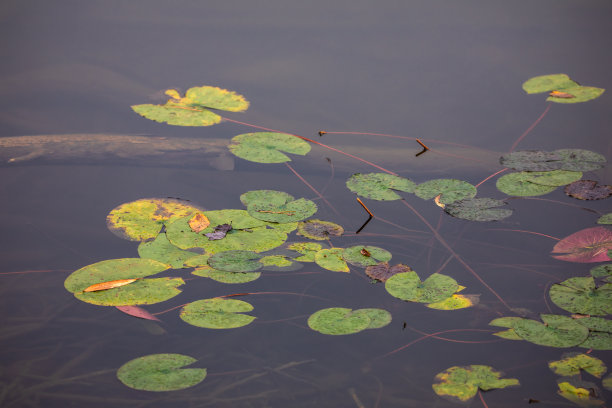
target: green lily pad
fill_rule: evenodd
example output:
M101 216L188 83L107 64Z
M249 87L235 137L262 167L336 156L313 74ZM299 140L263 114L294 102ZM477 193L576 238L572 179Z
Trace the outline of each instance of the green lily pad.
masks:
M503 155L500 159L500 164L506 167L521 171L546 171L561 170L581 172L597 170L601 168L605 165L606 161L605 157L600 154L588 150L578 149L560 149L551 152L543 151L517 151Z
M142 199L122 204L112 210L107 217L107 225L110 231L122 238L135 241L143 241L155 238L158 234L164 224L179 218L191 215L198 211L202 210L198 207L193 206L190 202L177 199L150 198L148 199Z
M313 215L317 212L317 206L313 201L302 198L287 202L280 205L273 203L267 203L259 202L251 204L248 206L247 210L250 215L255 218L270 222L280 223L284 223L301 221Z
M597 223L600 224L612 224L612 213L608 213L598 218Z
M563 309L573 313L587 314L592 315L606 315L612 313L612 284L609 283L596 287L593 277L576 277L565 280L559 284L555 284L550 287L549 294L552 302Z
M562 91L573 96L572 98L561 98L550 95L546 100L550 102L563 103L579 103L584 102L595 99L602 95L606 89L596 87L586 86L576 86L572 87L564 88Z
M350 270L342 255L343 255L344 249L340 248L332 248L330 249L325 249L318 251L315 255L315 263L325 269L336 272L350 272Z
M192 274L197 276L209 278L213 280L221 283L234 284L245 283L253 281L257 279L261 276L261 272L232 272L217 270L212 268L208 266L203 266L195 269Z
M572 88L580 85L579 84L570 79L568 75L564 74L552 74L550 75L545 75L533 77L522 84L522 88L526 93L531 94L547 92L555 90L562 90L566 88Z
M496 183L497 188L502 192L511 196L535 196L544 195L553 191L558 187L552 186L547 186L538 184L531 182L529 172L518 172L507 174L499 178Z
M261 163L279 163L291 161L290 157L282 152L300 155L305 155L309 152L311 148L309 144L303 140L293 135L281 133L269 132L257 132L237 135L232 138L231 142L228 146L231 152L235 155L249 161Z
M249 324L256 318L253 316L242 314L253 310L253 306L246 302L234 299L213 298L195 301L188 304L181 309L180 318L189 324L199 327L215 329L228 329L241 327Z
M367 174L355 173L347 180L346 185L351 191L362 197L377 200L397 200L403 198L392 190L410 193L414 192L416 184L409 179L385 173L369 173Z
M419 197L426 200L432 199L441 194L439 202L446 205L460 200L472 198L476 195L477 191L475 187L471 184L461 180L451 179L435 179L417 185L414 192Z
M236 250L228 250L211 255L208 260L208 264L215 269L230 272L253 272L262 268L263 264L259 260L262 256L252 251Z
M165 233L160 233L153 241L143 242L138 246L138 253L141 258L153 259L171 266L175 269L185 268L185 262L189 259L199 255L198 254L190 251L183 250L173 245L167 238Z
M523 319L520 317L503 317L492 320L489 325L498 327L505 327L509 329L499 332L493 333L493 335L509 340L524 340L516 333L512 327L518 321Z
M584 317L576 320L576 321L590 330L589 335L585 341L579 345L580 347L597 350L612 350L612 321L599 317Z
M298 235L304 236L307 238L315 240L326 240L334 236L341 236L344 232L343 227L335 223L327 221L323 221L318 219L313 219L297 223Z
M433 309L440 310L456 310L471 307L477 304L479 300L478 296L472 295L468 295L454 294L449 297L445 299L440 301L427 304L426 307Z
M332 335L343 335L356 333L366 329L370 326L371 320L368 313L353 311L347 308L328 308L317 311L308 318L308 327L323 334Z
M121 366L117 372L117 378L125 385L134 389L148 391L171 391L184 389L196 385L205 379L207 372L205 368L182 368L188 365L192 364L198 360L188 356L179 354L154 354L137 358L130 361Z
M302 265L287 256L283 255L266 255L259 260L263 264L264 270L271 271L293 271L301 269Z
M553 170L551 171L537 171L527 172L526 176L528 181L537 184L547 186L563 186L574 182L581 179L583 174L579 171L557 170Z
M612 375L610 375L608 376L602 380L602 383L603 387L610 391L612 391Z
M390 252L382 248L371 246L357 245L344 249L342 256L345 261L352 265L364 267L377 265L380 262L386 262L390 260L392 256Z
M590 271L591 275L595 278L604 278L610 276L612 276L612 263L608 263L608 264L599 265L590 269Z
M507 204L505 201L489 198L474 198L461 200L445 205L444 211L451 216L472 221L497 221L509 217L513 211L509 209L501 208L497 208Z
M171 299L182 292L177 288L185 283L182 278L166 278L140 279L128 285L118 287L110 289L92 292L78 292L74 294L76 298L87 303L104 306L114 306L145 305L159 303Z
M303 262L315 262L315 256L317 252L323 249L321 244L312 242L296 242L288 245L287 248L295 251L303 255L302 256L296 257L294 261Z
M576 404L582 407L598 407L604 405L604 401L594 398L593 395L599 395L597 388L594 383L582 381L576 378L564 378L557 381L559 395Z
M269 204L277 206L280 206L294 200L293 196L285 192L273 190L253 190L242 194L240 197L240 201L247 207L250 205L265 204Z
M367 316L370 320L370 322L366 329L376 329L384 327L388 325L392 321L392 317L390 313L384 309L372 308L366 308L362 309L354 310L352 314L363 314Z
M563 356L561 360L552 361L548 363L549 368L556 374L562 376L571 376L580 375L581 369L596 377L601 378L606 373L607 369L606 365L598 358L582 353L570 353Z
M435 393L440 396L452 400L450 401L468 402L476 395L479 389L486 391L519 385L519 380L512 378L504 379L500 378L504 373L496 371L490 366L480 365L471 365L469 366L453 366L439 373L435 377L435 382L432 386Z
M540 316L545 324L539 322L534 320L524 319L517 321L513 324L513 329L519 336L528 341L539 345L562 348L575 346L583 342L587 337L589 333L588 329L569 317L556 315L546 315L544 314Z
M208 259L210 256L210 254L201 254L188 259L184 262L185 267L197 267L208 266Z
M214 109L235 112L241 112L247 110L249 106L249 103L243 96L231 91L217 87L209 86L201 86L187 89L185 97L181 101L182 104L193 106L202 106ZM174 95L178 96L178 92Z
M449 297L459 290L459 286L453 278L442 274L435 273L430 275L423 283L415 271L409 271L396 274L389 278L385 283L385 289L394 297L407 301L426 303L433 303L441 301Z

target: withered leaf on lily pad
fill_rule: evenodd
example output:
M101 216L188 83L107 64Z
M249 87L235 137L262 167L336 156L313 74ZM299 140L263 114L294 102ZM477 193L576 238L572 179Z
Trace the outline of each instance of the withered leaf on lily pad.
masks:
M578 180L566 186L564 190L566 195L582 200L598 200L607 198L612 195L612 186L608 185L600 185L597 181L591 180Z
M594 262L605 262L611 260L607 252L612 249L612 231L605 227L600 226L581 230L559 241L553 248L552 253L554 258L565 261L585 263Z
M198 212L193 215L193 216L188 222L189 226L191 227L192 231L197 233L200 232L205 229L209 226L210 222L206 216L202 213Z
M408 272L412 270L409 266L402 264L398 264L390 267L388 262L381 262L376 265L366 267L365 273L371 278L377 280L381 282L385 282L391 277L396 274L404 272Z
M123 279L104 282L94 284L84 289L83 292L94 292L98 291L111 289L127 285L134 282L138 280L138 278L133 278L131 279Z
M317 219L311 219L309 220L298 223L298 235L304 236L311 239L318 240L325 240L335 236L341 236L344 232L343 227L335 223L328 221L324 221Z
M229 224L222 224L214 227L214 232L203 234L208 237L209 240L217 240L225 238L226 234L230 231L232 230L232 226Z

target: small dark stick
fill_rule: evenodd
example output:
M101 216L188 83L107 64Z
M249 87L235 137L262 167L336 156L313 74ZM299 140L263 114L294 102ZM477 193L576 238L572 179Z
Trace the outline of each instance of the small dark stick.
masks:
M328 133L324 131L319 131L318 133L321 138L324 134Z
M365 226L369 223L374 216L372 213L365 205L360 199L361 198L357 197L357 200L364 209L369 215L368 219L366 221L356 232L356 234L357 234L363 230Z
M422 146L423 150L416 154L415 156L417 157L429 150L430 150L427 146L418 139L415 140Z

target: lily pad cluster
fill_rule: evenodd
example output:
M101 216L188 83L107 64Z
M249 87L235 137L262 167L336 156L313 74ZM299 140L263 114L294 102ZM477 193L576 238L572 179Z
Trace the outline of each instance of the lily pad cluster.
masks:
M552 74L533 77L523 83L522 87L526 93L531 94L548 92L549 94L547 101L559 103L574 103L585 102L597 98L602 95L605 90L601 88L586 86L582 86L571 79L565 74Z
M560 360L548 362L549 368L556 374L561 377L557 381L559 395L580 406L589 407L602 406L605 402L597 397L601 395L597 386L593 382L582 381L581 372L583 371L599 379L606 373L607 368L603 361L591 355L580 353L565 353ZM606 388L605 379L602 383Z
M390 313L383 309L372 308L352 310L348 308L333 307L320 310L312 314L308 319L308 327L323 334L332 335L342 335L353 334L368 329L376 329L384 327L390 323L392 318Z
M468 366L453 366L436 375L432 387L436 394L454 402L467 403L477 394L479 389L485 391L489 391L495 389L502 389L508 387L520 385L519 380L514 378L501 378L504 374L496 370L489 366L483 365L472 365Z

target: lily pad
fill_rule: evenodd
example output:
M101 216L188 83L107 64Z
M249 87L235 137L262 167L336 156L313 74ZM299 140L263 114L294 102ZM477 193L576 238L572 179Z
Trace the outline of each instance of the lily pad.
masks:
M612 391L612 375L610 375L608 376L602 380L602 383L603 387L610 391Z
M518 172L507 174L499 178L496 183L496 187L502 192L511 196L536 196L548 194L556 189L556 187L537 184L530 181L530 172Z
M604 227L593 227L581 230L566 237L557 243L553 248L552 253L554 258L565 261L585 263L611 261L607 251L612 249L612 231Z
M270 222L280 223L284 223L301 221L313 215L317 212L317 206L313 201L302 198L290 201L279 205L272 203L267 203L259 202L251 204L248 206L247 210L250 215L255 218Z
M577 103L584 102L595 99L602 95L606 89L596 87L586 86L576 86L569 88L564 88L563 92L573 96L572 98L555 97L554 95L549 96L546 100L550 102L563 103Z
M479 303L479 295L468 295L454 294L451 296L443 300L436 302L427 304L426 307L433 309L440 310L456 310L471 307Z
M305 155L309 152L311 148L309 144L303 140L293 135L282 133L266 132L251 133L241 134L233 137L228 147L233 154L239 157L249 161L261 163L279 163L291 161L290 157L282 152L300 155Z
M266 255L259 260L263 265L263 269L267 271L294 271L298 270L302 268L302 264L296 262L292 259L285 255Z
M240 201L247 207L250 205L261 204L269 204L273 205L278 206L282 205L294 200L293 196L285 192L273 190L253 190L242 194L240 197Z
M507 204L505 201L488 198L473 198L471 199L460 200L450 204L446 205L444 211L454 217L474 221L497 221L509 217L513 212L511 209L497 208Z
M359 312L346 308L328 308L317 311L308 318L308 327L323 334L332 335L343 335L356 333L366 329L370 326L371 320L368 313Z
M146 199L141 199L123 204L113 209L107 217L107 225L110 231L122 238L134 241L143 241L155 238L161 230L163 225L176 219L190 215L202 209L184 200L165 198L150 198Z
M607 213L598 218L597 223L600 224L612 224L612 213Z
M604 405L604 401L594 398L593 395L598 395L597 388L594 383L582 381L576 378L564 378L557 381L559 395L576 404L582 407L598 407Z
M612 276L612 263L608 264L599 265L590 269L590 271L591 275L595 278L605 278L611 276Z
M287 248L295 251L303 255L300 256L295 258L294 257L295 261L304 262L314 262L316 253L322 249L323 249L321 244L312 242L296 242L288 245Z
M363 314L367 316L370 320L370 322L366 329L376 329L384 327L388 325L392 321L392 317L390 313L384 309L372 308L365 308L352 311L355 314Z
M399 273L412 271L408 265L398 264L390 267L388 262L381 262L376 265L366 267L365 273L371 278L381 282L385 282L391 277Z
M553 303L565 310L575 313L593 315L606 315L612 313L612 283L608 283L596 288L593 277L574 277L557 284L552 285L549 291L550 297Z
M198 360L188 356L179 354L154 354L137 358L130 361L121 366L117 372L117 378L125 385L131 388L147 391L171 391L184 389L195 385L204 380L207 374L207 370L203 368L182 368L188 365L192 364Z
M519 336L528 341L539 345L563 348L575 346L583 342L587 338L589 331L586 327L581 325L570 317L555 315L547 315L543 314L541 317L544 324L534 320L524 319L516 321L513 325L513 329Z
M180 313L180 318L186 322L194 326L215 329L228 329L241 327L249 324L256 318L253 316L242 314L244 312L249 312L253 310L253 306L246 302L234 299L213 298L194 301L183 307Z
M435 273L431 275L422 283L420 279L415 271L399 273L389 278L385 283L386 290L394 297L407 301L426 303L433 303L441 301L449 297L459 289L459 286L453 278L442 274Z
M159 303L171 299L182 292L177 288L185 283L182 278L166 278L140 279L128 285L118 287L111 289L92 292L78 292L74 294L76 298L87 303L104 306L114 306L145 305Z
M343 258L344 249L340 248L333 248L329 249L325 249L318 251L315 255L315 263L325 269L336 272L351 272L347 264Z
M369 173L367 174L355 173L347 180L346 185L351 191L362 197L377 200L397 200L403 198L393 190L410 193L414 192L416 184L409 179L385 173Z
M251 272L256 271L262 268L263 264L259 261L262 256L252 251L238 250L228 250L211 255L208 260L208 264L215 269L230 272Z
M548 363L549 368L556 374L562 376L573 376L580 375L582 369L595 377L600 378L606 373L607 369L606 365L599 359L590 355L579 353L570 353L563 356L561 360L552 361Z
M451 400L465 403L471 400L477 393L479 389L486 391L520 385L519 381L513 378L501 379L503 373L495 370L492 367L483 365L472 365L468 366L453 366L436 375L432 387L435 393L440 396Z
M600 185L597 181L591 180L578 180L566 186L564 190L566 195L582 200L598 200L607 198L612 195L612 186L608 185Z
M535 171L527 172L526 176L528 181L537 184L547 186L563 186L574 182L581 179L583 173L578 171L558 170L553 170L551 171Z
M376 265L380 262L385 262L390 260L392 256L390 252L382 248L371 246L356 245L345 249L342 255L345 261L352 265L364 267Z
M307 238L315 240L326 240L334 236L341 236L344 232L343 227L335 223L328 221L324 221L317 219L313 219L298 223L298 235L304 236Z
M261 276L261 272L232 272L217 270L212 268L208 266L202 266L195 269L192 274L197 276L209 278L220 283L235 284L245 283L253 281L257 279Z
M443 204L449 204L460 200L472 198L476 195L477 191L473 185L464 181L455 179L435 179L419 184L415 189L415 195L426 200L432 199L439 195L441 195L439 202Z
M522 88L526 93L531 94L547 92L555 90L561 90L567 88L572 88L580 85L579 84L570 79L568 75L564 74L552 74L550 75L545 75L533 77L522 84Z
M183 250L173 245L167 238L165 233L160 233L153 241L143 242L138 246L138 253L142 259L143 258L153 259L171 266L175 269L185 268L185 262L189 259L199 255L198 253Z
M500 159L500 163L505 167L521 171L546 171L561 170L581 172L597 170L601 168L605 165L606 161L605 157L600 154L588 150L578 149L560 149L551 152L543 151L517 151L503 155Z

